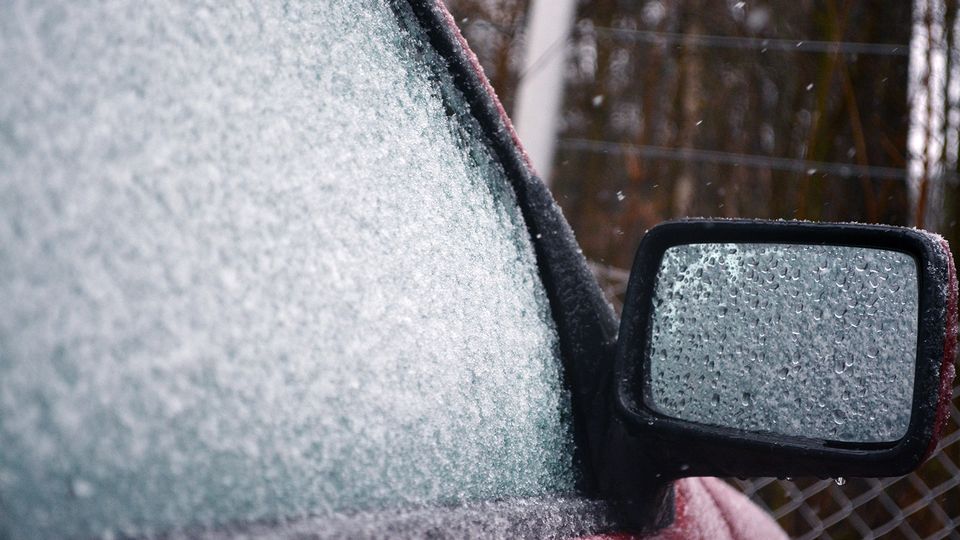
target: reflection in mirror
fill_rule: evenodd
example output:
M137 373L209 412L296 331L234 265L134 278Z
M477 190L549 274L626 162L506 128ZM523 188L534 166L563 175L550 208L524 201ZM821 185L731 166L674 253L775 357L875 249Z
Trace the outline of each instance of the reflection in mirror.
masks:
M667 416L717 426L847 442L892 442L906 435L911 413L918 324L918 277L914 257L900 252L845 246L728 243L680 245L667 250L662 259L652 300L646 399L649 407Z

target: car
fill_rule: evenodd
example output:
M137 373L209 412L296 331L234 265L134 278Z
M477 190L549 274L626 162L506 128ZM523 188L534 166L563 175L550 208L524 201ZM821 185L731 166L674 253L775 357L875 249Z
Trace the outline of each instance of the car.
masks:
M443 3L394 0L222 4L185 0L160 5L115 1L87 4L42 0L0 5L0 320L0 536L12 538L113 537L546 537L783 538L773 519L714 475L886 475L914 468L935 444L956 345L956 277L948 247L936 236L914 230L845 224L691 220L651 229L639 249L621 321L606 302L557 204L529 163L505 113ZM747 395L770 382L818 403L791 410L778 393ZM845 363L858 350L891 360L882 371ZM789 316L807 298L834 307L815 318ZM745 362L751 353L791 351L750 373ZM784 362L818 375L812 379L778 379ZM873 392L838 413L841 395L851 389ZM862 308L875 317L848 328ZM814 363L812 350L833 360ZM879 423L869 408L887 412Z

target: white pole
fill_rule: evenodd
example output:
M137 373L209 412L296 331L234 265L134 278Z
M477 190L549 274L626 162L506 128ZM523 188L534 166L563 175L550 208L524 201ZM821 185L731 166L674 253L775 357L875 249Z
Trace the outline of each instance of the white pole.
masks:
M908 85L908 97L910 104L910 119L907 142L909 155L907 167L908 183L908 193L915 216L915 223L936 232L941 225L944 183L942 156L947 132L945 104L945 93L950 92L947 59L950 52L945 49L945 11L944 0L915 0L913 4L913 29L911 34Z
M564 80L569 37L575 17L576 0L532 0L528 15L524 64L518 91L513 121L519 136L539 175L549 186L560 110L562 104Z

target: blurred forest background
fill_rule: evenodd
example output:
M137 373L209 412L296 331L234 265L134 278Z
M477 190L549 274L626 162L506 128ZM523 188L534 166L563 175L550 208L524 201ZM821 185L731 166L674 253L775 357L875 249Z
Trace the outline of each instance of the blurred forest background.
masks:
M687 216L806 219L918 226L943 234L960 251L960 184L957 165L960 124L960 34L957 0L446 0L566 216L611 301L618 307L636 246L646 229L665 219ZM765 504L793 536L851 538L890 533L909 538L960 538L959 448L957 426L953 425L935 470L887 483L873 481L841 489L830 482L741 482L736 484ZM531 83L556 64L557 78ZM549 140L545 147L532 139L545 135ZM534 38L545 26L554 33Z
M847 0L772 0L747 2L727 0L572 0L575 15L564 36L534 59L524 58L531 0L448 0L449 6L505 106L516 120L516 98L520 85L551 58L563 61L562 102L556 114L555 148L548 167L540 167L591 262L617 269L627 268L644 230L665 219L686 216L746 217L851 221L921 226L938 232L960 245L960 187L957 154L960 119L960 61L956 41L957 0Z

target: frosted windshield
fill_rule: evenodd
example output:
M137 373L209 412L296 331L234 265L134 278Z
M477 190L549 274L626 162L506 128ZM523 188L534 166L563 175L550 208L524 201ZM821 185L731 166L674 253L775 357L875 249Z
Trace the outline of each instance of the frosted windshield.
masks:
M573 489L572 438L557 356L558 341L528 235L510 187L434 54L385 1L259 2L237 7L197 1L95 4L41 0L0 3L0 299L0 537L140 534L170 527L262 520L399 506L568 492Z
M650 332L649 403L665 414L696 422L748 430L851 442L890 442L905 436L911 415L918 328L918 276L914 257L900 252L845 246L755 244L695 244L672 247L665 252L657 278Z

